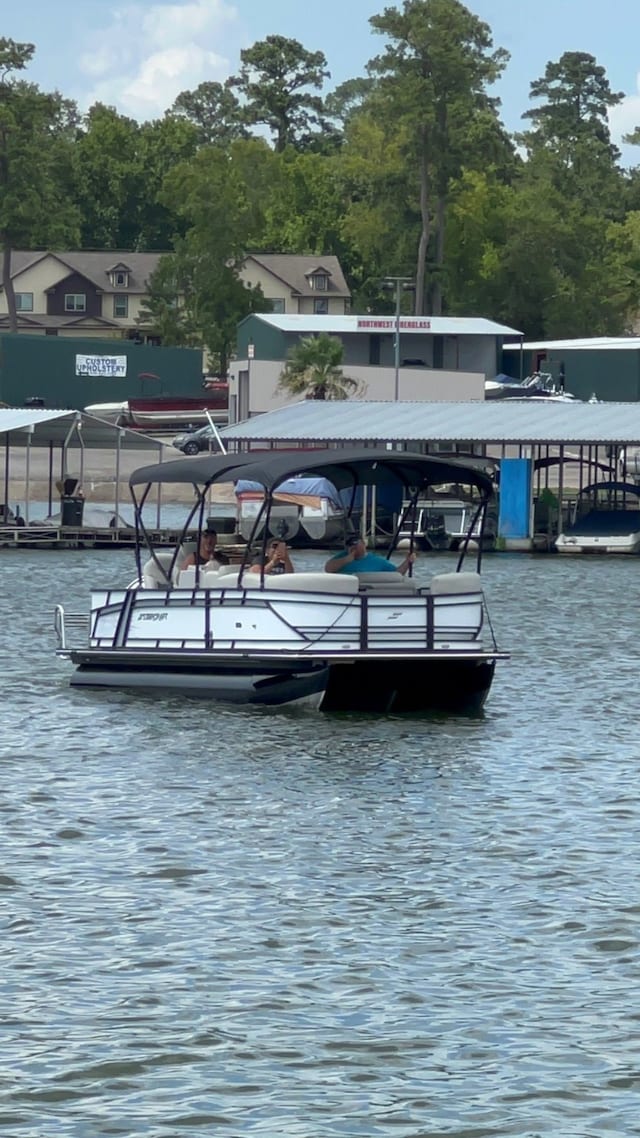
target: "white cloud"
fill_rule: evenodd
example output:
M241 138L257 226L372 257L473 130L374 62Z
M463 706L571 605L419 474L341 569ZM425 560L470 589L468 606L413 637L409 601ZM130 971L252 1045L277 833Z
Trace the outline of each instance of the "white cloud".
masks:
M609 122L612 140L616 145L620 146L624 135L632 133L640 124L640 72L636 77L637 93L625 96L623 100L609 111Z
M237 10L225 0L178 0L169 4L153 3L136 6L132 4L112 10L110 24L100 32L99 46L81 57L80 68L91 84L81 101L86 108L97 101L113 105L122 113L141 119L158 117L170 106L181 91L194 89L202 81L223 80L231 73L232 68L224 53L226 35L237 16Z

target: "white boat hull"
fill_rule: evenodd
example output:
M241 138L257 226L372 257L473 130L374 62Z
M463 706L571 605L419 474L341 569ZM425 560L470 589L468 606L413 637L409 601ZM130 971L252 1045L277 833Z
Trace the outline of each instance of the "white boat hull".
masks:
M318 573L267 579L269 588L251 587L164 590L139 588L94 593L92 597L88 646L67 649L62 635L63 650L78 667L71 680L74 686L177 690L235 703L292 704L303 701L327 710L400 711L445 710L476 711L484 704L499 654L482 645L483 599L476 574L445 574L435 580L452 580L451 592L417 590L410 581L390 588L379 581L363 594L356 579L324 576L326 592L317 585Z
M596 536L567 535L561 534L556 541L556 549L558 553L565 555L604 554L621 554L630 555L640 553L640 531L629 535L615 536L606 535Z

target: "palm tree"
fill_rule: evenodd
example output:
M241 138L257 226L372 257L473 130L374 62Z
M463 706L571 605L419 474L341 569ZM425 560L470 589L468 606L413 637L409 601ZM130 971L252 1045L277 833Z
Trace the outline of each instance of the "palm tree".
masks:
M290 350L288 360L280 376L278 388L292 394L315 400L344 400L356 392L359 386L357 381L343 374L341 367L343 356L343 346L340 340L325 333L315 336L304 337Z

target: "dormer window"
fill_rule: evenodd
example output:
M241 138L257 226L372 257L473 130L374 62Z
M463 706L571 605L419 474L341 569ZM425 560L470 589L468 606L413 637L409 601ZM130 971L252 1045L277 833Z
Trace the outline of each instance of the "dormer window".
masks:
M310 290L325 293L329 290L329 280L332 274L323 266L319 264L310 268L305 274Z
M119 264L108 270L111 284L113 288L122 289L128 288L129 284L130 271L125 264Z

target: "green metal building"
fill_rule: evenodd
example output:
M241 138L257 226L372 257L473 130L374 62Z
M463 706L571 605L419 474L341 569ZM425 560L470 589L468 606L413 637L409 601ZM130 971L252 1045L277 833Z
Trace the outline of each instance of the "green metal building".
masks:
M92 338L52 337L19 333L0 335L0 401L11 406L23 406L33 399L42 400L45 407L81 409L95 403L122 402L138 396L167 394L196 395L202 388L202 352L196 349L155 347L119 339L100 340Z
M504 373L518 379L538 371L548 373L569 393L585 401L594 396L600 401L631 402L640 401L640 337L621 338L595 338L517 343L504 346L502 356Z

